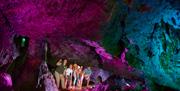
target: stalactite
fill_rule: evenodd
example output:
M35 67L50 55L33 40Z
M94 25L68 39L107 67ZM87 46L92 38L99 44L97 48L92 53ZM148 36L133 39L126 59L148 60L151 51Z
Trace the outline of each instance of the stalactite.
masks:
M55 82L54 78L52 74L49 70L46 62L42 62L39 69L39 75L37 85L37 87L42 85L40 84L43 84L45 88L45 91L59 91L55 83ZM42 80L42 83L41 82Z

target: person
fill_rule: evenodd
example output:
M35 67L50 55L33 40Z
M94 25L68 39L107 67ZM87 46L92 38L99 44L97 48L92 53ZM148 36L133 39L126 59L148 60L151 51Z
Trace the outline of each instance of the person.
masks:
M65 84L66 79L65 76L65 72L67 68L66 64L67 66L67 61L66 57L63 61L63 65L65 70L64 71L63 73L64 77L64 85L66 89L66 82Z
M56 63L56 67L57 65L54 75L55 73L56 83L58 88L59 88L59 84L61 81L61 85L62 89L65 89L65 85L64 76L65 64L68 62L64 60L64 62L62 65L62 59L61 59Z
M77 72L78 66L79 65L75 64L73 66L73 79L74 77L73 82L73 89L76 85L77 83L78 76Z
M65 58L63 63L65 70L67 68L66 64L67 66L67 58L66 60Z
M81 68L78 64L76 74L77 75L77 79L76 84L78 88L80 86L79 82L80 84L80 75L81 71L80 68Z
M66 69L65 74L66 81L65 82L65 86L66 88L67 86L67 82L69 86L68 87L68 88L71 88L72 84L72 78L73 72L72 65L69 65L69 68Z
M83 66L81 66L79 70L80 74L79 73L80 77L79 80L79 86L81 90L82 87L84 76Z
M89 68L84 69L84 77L86 81L87 79L87 83L86 86L88 87L89 86L90 78L90 77L92 73L91 67L87 67Z

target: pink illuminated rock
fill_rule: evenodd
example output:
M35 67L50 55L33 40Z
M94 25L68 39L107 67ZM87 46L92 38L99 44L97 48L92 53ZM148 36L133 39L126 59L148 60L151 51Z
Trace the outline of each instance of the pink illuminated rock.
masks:
M52 74L48 69L48 67L46 63L47 62L42 62L40 66L40 70L39 75L37 87L38 86L40 85L41 87L41 84L43 84L45 88L45 91L59 91L56 85L55 80ZM43 83L41 83L40 84L41 79Z
M83 39L81 40L86 43L86 44L95 48L96 53L100 55L101 57L102 58L108 60L112 60L112 58L111 54L107 53L104 48L100 46L97 42Z
M3 91L12 91L12 80L10 75L6 73L2 72L0 72L0 90Z
M124 53L122 53L120 58L112 58L111 54L110 54L107 52L106 52L104 48L100 46L97 42L93 41L87 40L82 39L82 41L86 43L86 44L95 48L96 52L101 58L102 62L101 60L102 63L101 64L103 65L103 69L107 70L117 75L119 75L126 78L131 79L136 79L142 81L144 80L143 73L144 72L142 72L138 70L137 70L129 65L127 60L125 59L125 55L128 50L126 47L123 52Z

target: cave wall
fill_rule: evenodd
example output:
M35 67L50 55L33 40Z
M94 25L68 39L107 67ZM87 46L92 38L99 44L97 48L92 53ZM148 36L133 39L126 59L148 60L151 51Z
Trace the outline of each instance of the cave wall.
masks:
M41 56L43 48L41 47L43 41L47 38L51 45L51 52L55 55L57 49L60 50L59 46L61 45L60 40L62 39L75 38L73 39L83 38L92 40L97 41L103 45L108 52L115 56L119 56L125 47L129 49L126 58L130 65L144 71L146 75L148 80L157 83L161 85L168 86L174 88L179 89L180 80L180 57L179 59L180 53L180 25L179 0L169 0L65 0L67 1L59 0L1 0L0 3L0 42L1 44L0 49L7 49L7 53L12 56L15 55L13 49L13 43L12 39L15 34L19 35L26 36L30 39L29 42L28 54L30 58L33 58ZM151 85L151 82L148 83Z
M103 29L104 36L102 40L102 43L107 50L118 57L123 48L126 47L130 50L129 51L126 57L130 65L135 67L144 71L147 76L149 80L156 83L174 88L179 89L180 79L179 81L180 75L180 55L179 51L180 39L180 16L178 7L174 5L180 3L177 1L159 0L123 0L128 2L126 3L120 0L112 4L112 15L108 22Z

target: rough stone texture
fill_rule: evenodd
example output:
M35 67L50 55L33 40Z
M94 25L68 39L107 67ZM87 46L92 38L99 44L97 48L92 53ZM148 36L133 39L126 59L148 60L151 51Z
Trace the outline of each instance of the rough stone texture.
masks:
M180 31L180 18L178 7L173 5L179 3L179 1L176 2L172 0L171 1L167 0L148 0L144 1L140 0L135 0L129 8L125 7L123 2L117 3L114 4L113 12L111 19L105 27L104 38L102 43L103 43L108 52L112 53L119 56L119 51L123 50L120 48L127 47L129 51L126 57L130 64L135 67L143 70L149 79L154 82L163 85L178 89L179 89L180 80L179 82L180 74L180 69L179 65L180 55L179 51L180 39L180 35L179 37ZM140 4L144 4L143 8ZM138 9L144 9L139 11ZM122 43L125 46L121 46ZM127 1L129 0L124 0Z
M10 75L4 72L0 72L0 89L3 91L13 91L12 89L13 83L12 85L12 80Z
M37 87L40 86L42 85L40 84L43 84L45 88L45 91L59 91L57 86L56 85L55 80L53 74L49 71L47 63L43 61L40 66L39 69L40 70L39 73L38 82ZM41 81L42 83L40 83Z
M89 0L21 0L0 0L0 50L4 50L7 54L9 56L15 59L19 56L16 49L13 44L13 37L16 35L20 35L29 37L28 57L27 58L24 66L19 68L24 72L20 75L24 79L28 79L22 75L28 74L33 80L36 75L31 75L37 69L39 62L43 60L43 41L47 39L50 45L52 55L56 56L64 52L69 57L86 59L87 55L92 55L89 60L96 59L97 55L94 55L94 52L99 52L99 50L91 51L92 53L87 52L91 49L83 44L76 42L70 41L66 43L64 39L74 38L75 39L83 38L97 41L103 45L108 52L114 56L119 56L123 52L124 48L128 48L128 52L126 56L128 63L132 66L142 70L146 75L149 82L150 87L153 87L153 83L174 88L179 89L180 79L180 35L180 18L179 7L180 3L179 0ZM122 66L117 65L111 70L117 69L119 71L123 71L117 68ZM71 54L71 50L75 50L75 57ZM93 61L93 64L97 64L97 61ZM105 58L100 54L101 59ZM58 54L58 50L63 51ZM3 61L1 64L8 63ZM67 50L60 49L61 48L65 48ZM111 59L110 55L107 59ZM69 42L73 42L71 45ZM82 49L84 51L78 51ZM28 82L31 83L30 79ZM82 55L85 53L86 55ZM33 68L33 70L29 69Z

